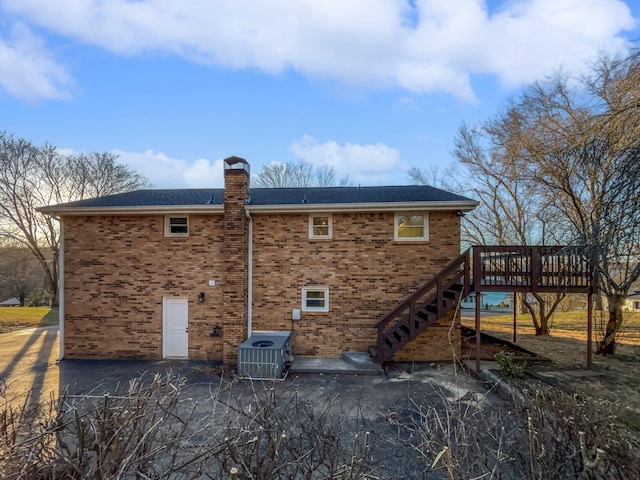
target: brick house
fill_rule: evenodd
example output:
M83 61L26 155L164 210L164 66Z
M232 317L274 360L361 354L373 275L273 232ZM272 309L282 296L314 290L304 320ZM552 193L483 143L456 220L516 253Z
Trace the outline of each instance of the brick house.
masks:
M377 338L376 322L391 308L460 254L460 215L476 207L477 201L427 186L250 189L249 164L244 160L233 156L225 160L225 189L143 190L46 207L42 211L59 217L61 226L60 275L61 356L68 358L185 358L236 363L238 347L250 334L261 331L291 331L293 356L336 357L345 351L365 351ZM454 314L447 315L392 356L391 361L451 359L448 337ZM454 323L454 348L459 348L460 337L457 318Z

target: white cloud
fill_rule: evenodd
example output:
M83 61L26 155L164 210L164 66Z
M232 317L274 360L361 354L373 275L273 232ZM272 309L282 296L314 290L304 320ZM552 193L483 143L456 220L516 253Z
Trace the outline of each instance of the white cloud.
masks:
M352 182L370 185L383 183L389 184L389 177L400 171L405 172L409 166L401 160L398 150L381 143L363 145L347 142L343 146L334 141L320 143L312 136L306 135L299 141L294 141L290 147L290 151L298 158L317 166L329 166L334 168L340 177L347 175Z
M271 73L291 69L311 78L325 79L373 88L400 88L417 93L443 92L468 100L475 97L471 80L473 74L493 74L505 85L516 86L547 75L562 64L568 70L583 69L585 62L601 52L616 53L623 52L627 45L621 34L637 27L628 7L622 0L504 0L491 13L483 0L414 0L415 9L408 0L229 0L225 1L195 0L180 2L169 0L3 0L2 7L16 19L124 55L147 53L174 54L193 61L234 69L252 68Z
M69 97L69 89L73 83L69 74L48 52L40 39L33 35L27 27L19 23L14 25L8 39L0 36L0 87L13 96L31 102L41 99L57 99Z
M113 153L117 155L120 162L145 175L150 181L154 188L220 188L224 186L223 163L222 159L215 160L199 159L192 161L171 158L163 153L149 150L142 153L136 152L127 152L114 149Z
M564 70L574 72L584 70L586 61L591 60L601 52L615 54L624 51L626 43L618 34L622 30L637 27L626 4L615 0L582 0L578 1L564 0L536 0L517 5L494 16L492 22L495 28L487 31L487 38L481 44L497 44L501 47L485 59L488 73L495 71L500 72L500 78L506 85L515 86L536 80L543 74L561 65Z

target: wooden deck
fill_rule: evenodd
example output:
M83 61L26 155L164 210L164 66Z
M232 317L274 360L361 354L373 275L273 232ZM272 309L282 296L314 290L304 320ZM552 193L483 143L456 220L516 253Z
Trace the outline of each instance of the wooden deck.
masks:
M460 300L473 292L518 292L551 293L555 292L588 294L590 301L593 290L592 276L587 261L580 254L577 248L568 246L474 246L455 259L440 272L404 299L392 310L376 323L378 334L377 344L370 347L370 351L375 361L382 363L457 306ZM480 332L480 295L476 299L476 330ZM589 309L588 331L591 337L591 310ZM590 367L590 356L587 361Z

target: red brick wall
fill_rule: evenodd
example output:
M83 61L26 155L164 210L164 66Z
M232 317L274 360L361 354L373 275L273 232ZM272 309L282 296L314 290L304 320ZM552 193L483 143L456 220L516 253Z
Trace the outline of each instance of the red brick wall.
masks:
M394 212L333 214L333 238L329 240L309 240L308 235L309 214L253 214L254 236L253 330L293 330L293 355L335 357L347 350L363 351L376 341L377 331L374 327L377 321L399 301L432 276L460 253L460 223L454 212L430 212L430 238L428 242L394 242ZM450 320L443 320L440 328L431 328L394 356L394 360L439 360L452 358L447 335ZM301 320L291 322L292 309L301 308L301 289L306 286L329 286L329 313L303 312ZM453 333L454 347L459 351L459 328Z
M190 235L186 237L164 237L164 216L87 216L65 218L65 356L72 358L140 358L158 359L162 357L162 296L179 296L188 298L189 320L189 357L195 359L222 359L222 339L209 336L214 326L222 323L223 297L220 282L223 276L222 247L222 215L190 215ZM199 292L205 292L205 301L201 304L196 301ZM208 287L209 279L217 280L218 286Z
M190 235L186 237L164 237L164 215L130 216L84 216L65 217L65 355L70 358L162 358L162 300L164 296L186 297L189 301L189 357L195 359L223 360L228 363L235 363L237 347L246 337L247 309L246 241L227 235L235 224L226 222L223 215L190 215ZM254 239L253 330L288 330L292 328L291 309L301 308L301 291L304 286L329 286L329 313L302 312L302 319L293 323L293 351L295 355L336 357L346 350L364 350L376 340L375 322L417 286L430 278L459 253L459 219L451 212L431 212L430 217L430 242L402 243L393 240L393 213L365 213L333 214L333 240L309 240L307 214L279 215L253 214ZM426 332L394 356L395 361L451 359L447 336L450 320ZM247 228L243 204L228 215L240 222L240 230ZM223 326L224 339L209 336L216 324ZM205 292L205 302L199 305L197 298L199 292ZM459 332L456 328L452 343L459 345ZM241 195L245 184L238 182L236 195ZM214 288L207 285L211 278L218 283ZM243 179L243 174L232 173L233 178Z

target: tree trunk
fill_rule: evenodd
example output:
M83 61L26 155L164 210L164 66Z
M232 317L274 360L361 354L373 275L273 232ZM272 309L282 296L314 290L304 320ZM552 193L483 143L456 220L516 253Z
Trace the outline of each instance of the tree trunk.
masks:
M52 261L48 262L44 257L40 259L41 263L45 269L46 275L47 290L48 290L51 296L51 307L59 307L59 288L58 265L59 254L55 252L52 257Z
M516 315L520 315L524 313L523 311L522 298L522 293L520 292L514 292L514 307L516 311Z
M611 354L615 354L616 348L615 336L621 327L623 319L623 312L622 308L624 303L625 297L624 295L615 294L607 295L608 310L609 315L604 338L599 345L597 353L605 355Z
M551 326L551 322L554 313L561 301L565 297L565 293L556 294L554 299L549 295L533 293L532 295L534 296L537 302L538 309L537 311L532 303L527 300L527 296L525 293L522 297L522 302L530 313L534 326L536 336L550 336Z
M548 327L540 322L538 318L538 314L532 304L526 300L526 296L523 295L522 303L526 308L531 316L536 336L543 335L549 335ZM545 331L546 329L546 333L542 333Z

